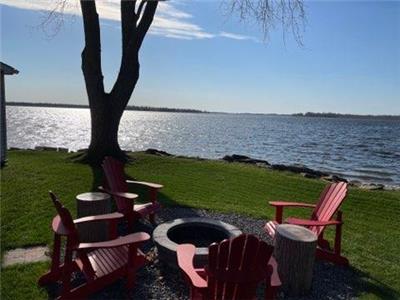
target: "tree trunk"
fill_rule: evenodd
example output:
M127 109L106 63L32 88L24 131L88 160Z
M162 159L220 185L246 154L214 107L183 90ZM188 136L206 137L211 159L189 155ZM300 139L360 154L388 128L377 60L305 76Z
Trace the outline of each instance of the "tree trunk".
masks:
M123 113L123 109L116 109L119 107L115 103L118 99L113 99L110 95L106 94L102 96L106 99L102 101L96 101L90 106L91 114L91 139L87 155L87 161L91 164L100 165L105 156L111 156L121 160L126 160L126 155L121 149L118 142L118 131L121 117Z
M91 109L92 113L91 128L91 139L88 151L88 160L93 163L100 162L105 156L122 157L122 151L119 146L118 141L118 135L119 119L112 118L105 109L99 108ZM93 115L97 115L94 117Z
M76 196L77 216L79 218L90 216L93 216L111 213L111 196L105 193L95 192L90 192L88 193L84 193ZM97 221L93 222L86 222L77 224L79 235L80 242L94 242L105 241L113 238L109 234L108 222L104 221Z
M139 77L139 59L138 54L144 38L153 20L158 1L141 1L135 13L136 1L121 1L122 55L120 69L115 83L109 94L104 91L104 88L101 59L100 24L95 0L80 0L85 36L85 46L82 53L82 69L86 86L91 114L91 140L88 151L84 156L77 159L99 166L105 156L112 156L126 162L126 156L119 146L118 141L118 128L123 113L133 92Z
M278 263L278 269L279 275L282 281L282 289L286 295L296 297L308 294L312 285L312 278L316 247L317 243L317 238L315 234L304 227L288 224L278 225L276 229L274 255Z

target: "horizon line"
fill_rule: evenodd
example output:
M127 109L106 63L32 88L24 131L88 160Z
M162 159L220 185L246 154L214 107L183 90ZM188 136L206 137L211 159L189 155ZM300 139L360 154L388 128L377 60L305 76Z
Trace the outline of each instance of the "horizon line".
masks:
M126 110L141 111L152 111L167 112L196 113L200 113L231 114L241 114L264 115L291 116L318 117L328 117L332 118L337 117L377 117L396 118L400 118L400 114L367 114L347 113L325 112L315 112L309 111L305 112L285 113L263 112L234 112L216 111L212 111L190 108L159 107L154 106L138 105L127 105ZM88 104L56 103L58 102L36 102L14 101L6 101L6 105L15 106L57 107L64 108L90 108Z

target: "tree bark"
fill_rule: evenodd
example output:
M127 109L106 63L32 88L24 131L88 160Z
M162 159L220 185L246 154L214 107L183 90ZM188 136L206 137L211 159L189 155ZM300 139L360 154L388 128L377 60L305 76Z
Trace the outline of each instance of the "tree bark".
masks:
M77 217L80 218L88 216L93 216L111 213L111 199L110 195L103 193L95 192L93 193L86 193L77 195L76 200L77 213ZM108 225L106 221L98 221L94 222L89 222L85 223L77 224L79 235L80 242L98 242L107 240L111 239L108 233Z
M274 255L278 263L278 269L279 275L282 281L282 288L286 295L294 296L295 297L308 294L311 288L312 282L312 278L316 247L317 243L317 238L315 234L306 228L295 225L285 224L281 225L278 225L276 230Z
M82 70L85 81L91 115L91 139L88 151L84 160L94 165L99 165L105 156L112 156L123 161L127 159L118 142L118 129L121 118L139 79L139 50L153 20L158 1L141 1L136 13L136 1L121 0L122 55L120 69L115 83L109 94L105 93L101 63L101 49L99 17L97 13L95 0L80 0L83 19L85 39L85 46L82 53Z
M111 156L124 161L125 156L118 143L118 132L120 120L122 116L123 111L117 111L116 107L112 105L114 99L105 99L107 100L97 101L101 103L90 105L91 115L91 141L89 146L87 159L90 164L100 164L105 156ZM104 94L103 98L111 98L110 95Z

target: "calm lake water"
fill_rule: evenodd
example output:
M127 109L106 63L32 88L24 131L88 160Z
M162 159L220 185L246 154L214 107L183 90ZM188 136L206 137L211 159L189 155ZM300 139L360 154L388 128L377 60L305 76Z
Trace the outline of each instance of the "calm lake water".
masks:
M400 185L400 122L395 120L353 119L342 119L236 114L200 114L126 111L121 122L119 136L120 145L123 149L136 151L151 148L155 148L175 154L208 158L220 158L227 154L242 154L255 158L267 160L271 163L293 164L298 163L320 170L365 182L372 182L393 185ZM74 150L88 147L90 135L90 117L88 109L22 107L7 107L8 147L31 148L38 146L47 146L64 147Z

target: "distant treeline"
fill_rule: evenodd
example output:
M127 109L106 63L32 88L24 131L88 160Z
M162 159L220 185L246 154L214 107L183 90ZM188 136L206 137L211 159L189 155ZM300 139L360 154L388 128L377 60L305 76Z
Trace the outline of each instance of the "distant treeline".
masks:
M191 113L207 113L209 112L198 110L192 109L172 108L160 107L138 106L127 106L126 110L139 111L145 111L164 112L168 112ZM11 106L18 106L41 107L46 107L67 108L89 108L89 105L70 104L48 103L42 103L22 102L7 102L6 105Z
M400 120L400 115L360 115L350 114L330 113L320 113L308 112L306 113L298 113L292 114L292 116L311 117L316 117L337 118L368 118L387 119Z
M284 114L268 113L270 114L262 113L251 113L251 115L260 115L283 116L315 117L336 118L354 118L365 119L370 118L379 119L400 120L400 115L359 115L353 114L327 113L323 113L307 112L305 113ZM126 110L139 111L169 112L188 113L209 113L211 112L201 110L180 108L155 107L143 106L127 106ZM89 108L89 105L71 104L47 103L19 102L7 102L6 105L11 106L18 106L41 107L46 107L69 108ZM212 112L214 113L225 114L227 113L221 112ZM238 114L249 114L247 113L235 113Z

